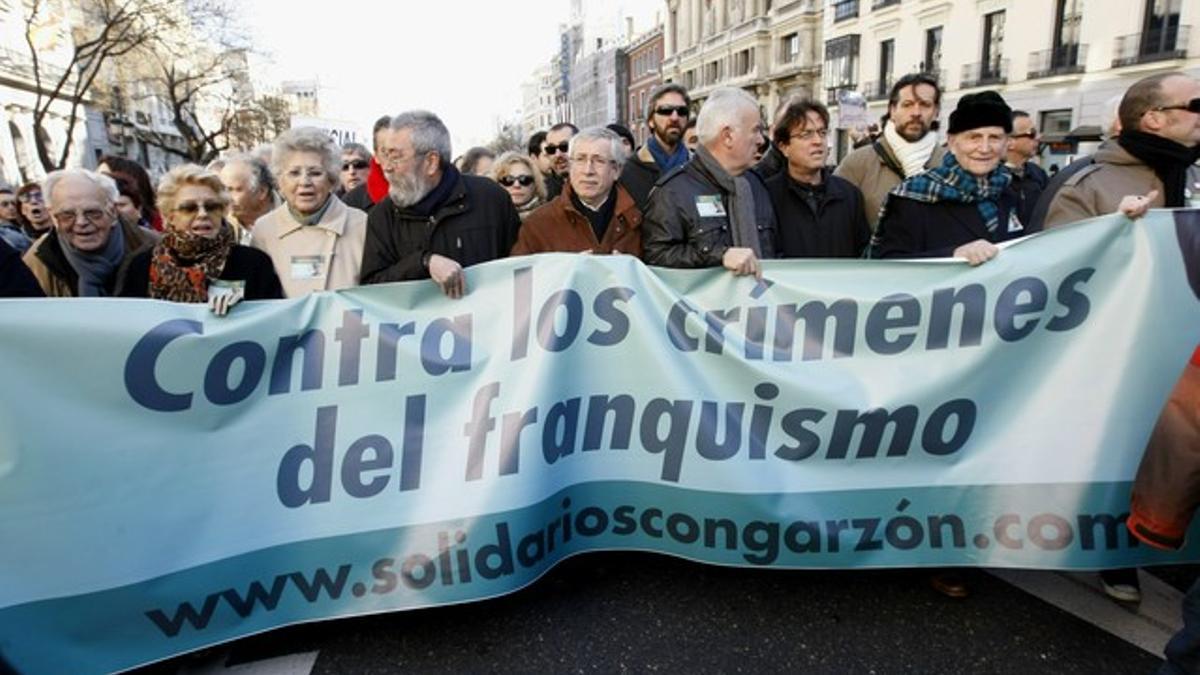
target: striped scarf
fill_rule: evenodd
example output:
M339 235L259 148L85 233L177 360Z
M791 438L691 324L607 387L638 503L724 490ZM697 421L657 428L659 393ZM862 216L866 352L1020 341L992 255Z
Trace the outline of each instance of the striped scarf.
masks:
M940 166L906 179L890 193L924 203L953 202L975 204L989 232L995 232L999 225L999 197L1012 181L1012 174L1007 167L1000 165L984 178L979 178L963 169L952 153L946 153ZM887 211L885 202L882 211Z

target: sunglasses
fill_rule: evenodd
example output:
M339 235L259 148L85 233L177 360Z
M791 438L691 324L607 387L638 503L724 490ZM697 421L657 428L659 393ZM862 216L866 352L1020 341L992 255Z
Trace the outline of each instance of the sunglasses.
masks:
M34 191L35 192L27 192L18 196L18 200L25 203L30 203L34 202L43 203L43 198L42 193Z
M520 186L527 187L534 183L534 178L530 175L521 175L519 176L507 175L498 179L498 182L505 187L510 187L518 183Z
M212 200L213 201L193 202L183 202L176 205L175 210L180 213L188 215L196 214L202 208L208 213L224 211L226 206L223 202Z
M690 113L689 107L685 105L679 106L660 106L655 109L655 113L668 118L673 112L680 117L685 118L689 117Z
M1156 111L1175 110L1185 110L1192 113L1200 114L1200 98L1193 98L1184 104L1168 106L1159 106L1152 109Z
M544 146L543 150L544 154L553 155L560 152L565 154L569 149L569 142L563 142L556 145L548 145Z
M347 171L352 169L359 170L367 169L369 166L369 162L364 160L355 160L342 163L342 170Z

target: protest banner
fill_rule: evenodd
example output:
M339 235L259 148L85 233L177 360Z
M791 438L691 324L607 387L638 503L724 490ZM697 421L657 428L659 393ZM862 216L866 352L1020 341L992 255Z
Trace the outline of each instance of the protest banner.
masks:
M0 301L0 648L0 656L22 673L106 673L289 624L483 599L527 586L564 557L593 550L650 550L720 565L827 568L963 565L1087 569L1197 560L1196 537L1177 555L1137 546L1122 524L1134 470L1157 414L1200 336L1200 211L1155 211L1135 224L1113 215L1021 240L976 269L957 261L767 261L762 283L718 270L654 270L629 257L554 255L507 259L467 270L467 297L449 301L427 280L238 306L227 318L212 317L203 306L131 300Z

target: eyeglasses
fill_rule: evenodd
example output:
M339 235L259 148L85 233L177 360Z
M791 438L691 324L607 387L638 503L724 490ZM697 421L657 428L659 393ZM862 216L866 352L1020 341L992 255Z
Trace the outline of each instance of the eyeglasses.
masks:
M81 215L84 218L90 223L94 225L101 223L107 214L103 209L86 209L81 211L65 210L54 213L52 216L55 222L62 227L66 227L74 224Z
M1024 133L1014 134L1010 134L1010 138L1015 139L1023 138L1034 139L1038 138L1038 133L1036 130L1032 130Z
M0 208L10 208L16 206L17 201L13 200L2 200L0 203Z
M369 168L369 162L364 160L355 160L342 163L342 171L348 171L352 169L357 170L361 170Z
M525 187L533 185L535 179L530 175L521 175L517 176L511 175L505 175L498 179L498 182L505 187L510 187L516 184Z
M806 141L818 137L821 139L825 139L829 136L829 131L826 127L819 129L810 129L790 135L788 139L794 139L798 138Z
M18 200L25 203L37 202L42 203L44 200L41 192L34 191L32 192L27 192L18 196Z
M1175 110L1184 110L1193 113L1200 114L1200 98L1193 98L1186 103L1178 105L1164 106L1159 106L1151 109L1156 111Z
M197 202L181 202L175 206L175 211L187 215L197 214L202 207L206 213L220 212L224 211L226 207L225 203L214 200L209 201Z
M577 156L570 158L571 163L587 167L593 169L603 166L614 164L613 160L604 157L596 156Z
M673 113L682 118L686 118L690 116L690 111L689 107L685 105L679 106L662 106L656 107L654 112L665 117L669 117Z
M543 147L543 152L548 155L553 155L560 152L565 154L569 149L569 142L563 142L556 145L547 145Z

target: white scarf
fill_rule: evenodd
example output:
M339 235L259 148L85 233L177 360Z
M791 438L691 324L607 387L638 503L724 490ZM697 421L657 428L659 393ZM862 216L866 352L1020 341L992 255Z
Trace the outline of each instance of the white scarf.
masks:
M938 138L936 132L930 131L926 135L916 142L908 142L896 131L893 121L889 119L884 127L884 136L893 153L903 169L906 178L922 173L937 144Z

